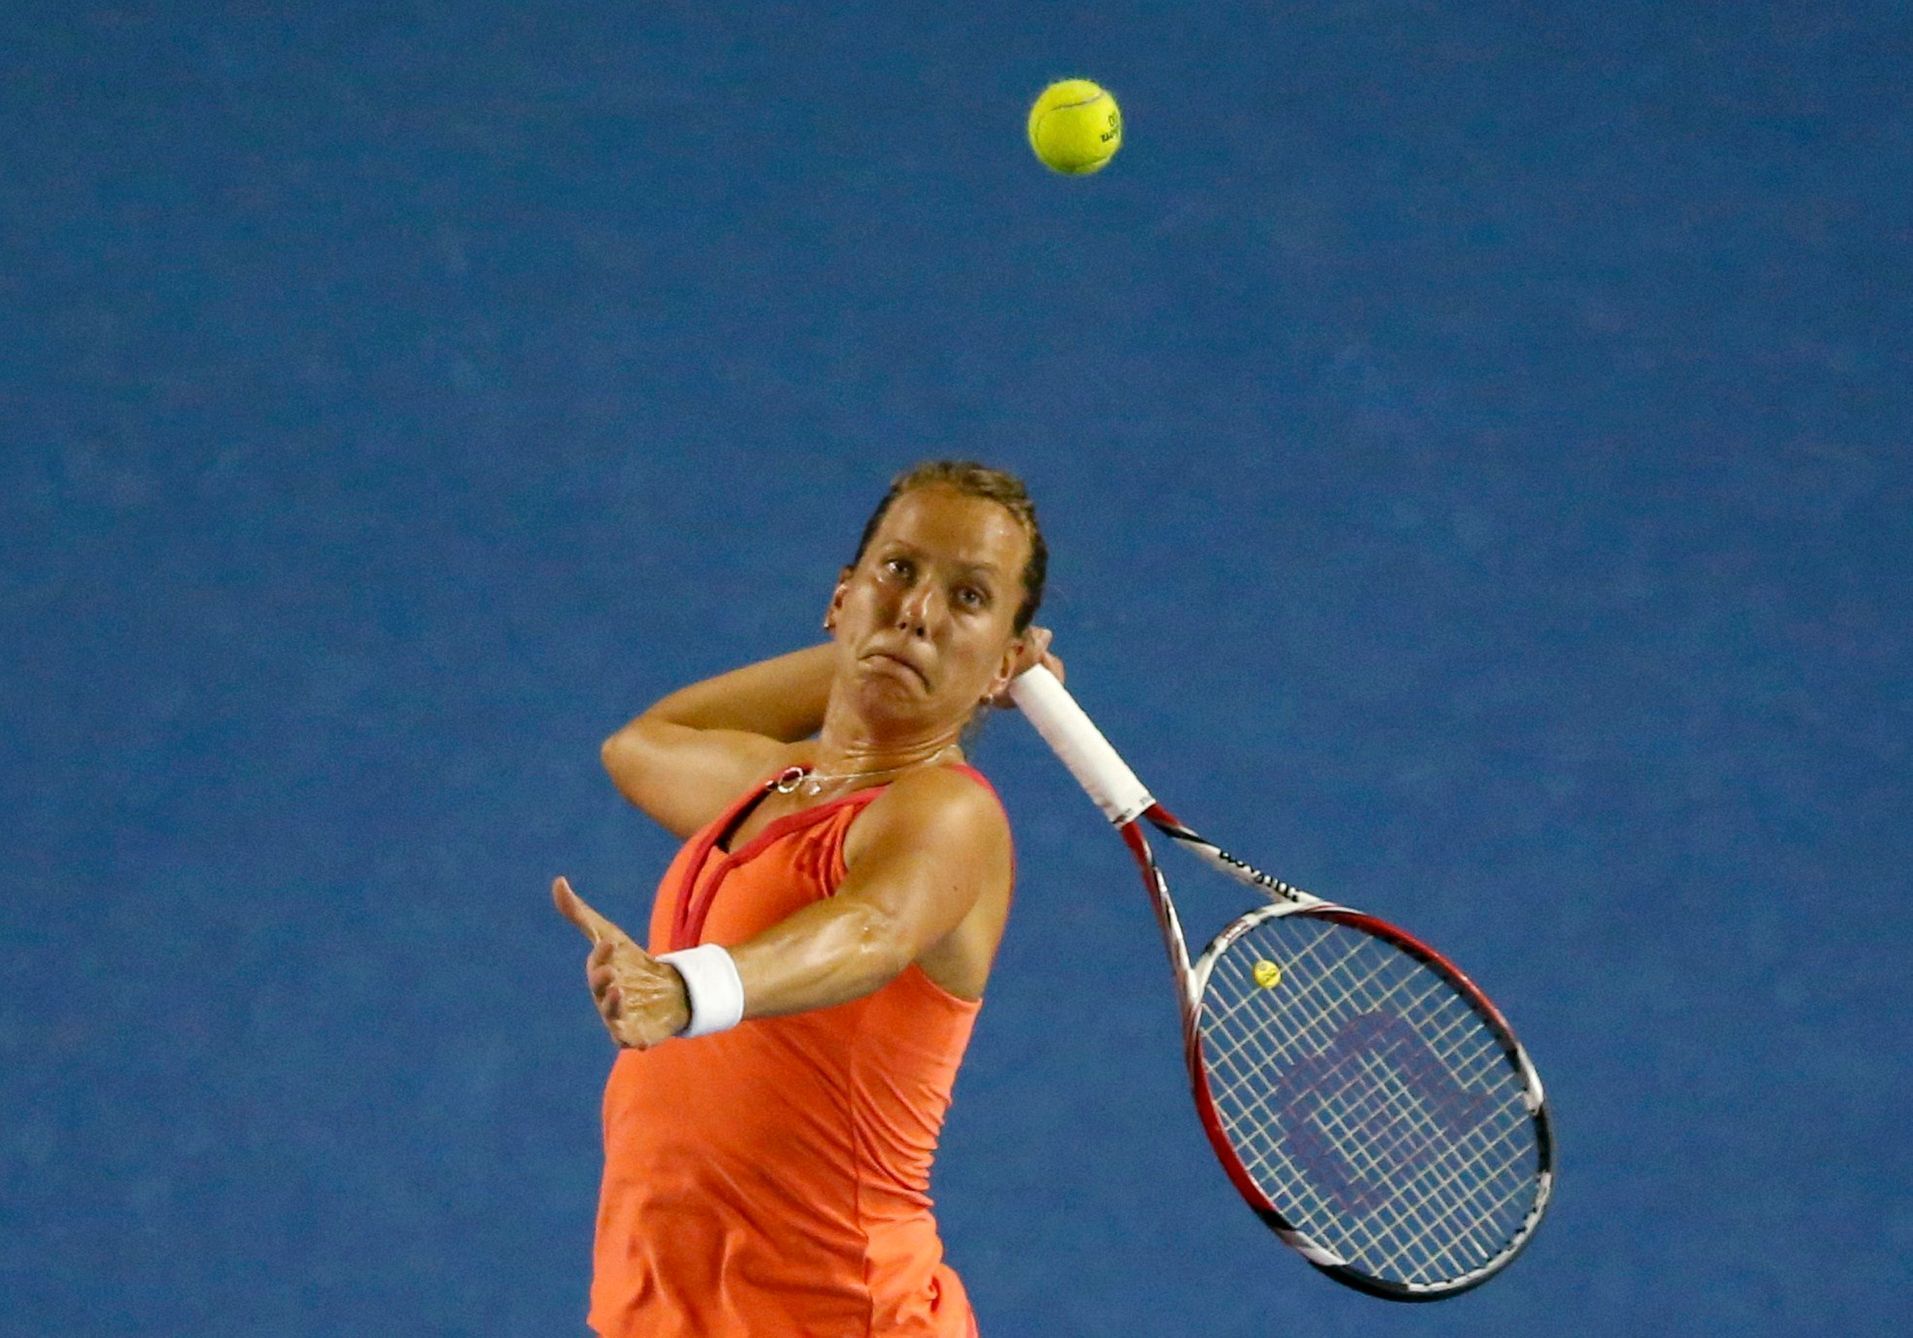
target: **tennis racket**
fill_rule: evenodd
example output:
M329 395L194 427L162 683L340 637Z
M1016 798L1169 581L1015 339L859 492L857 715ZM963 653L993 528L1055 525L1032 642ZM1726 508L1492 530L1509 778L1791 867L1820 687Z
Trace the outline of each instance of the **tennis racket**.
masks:
M1404 1302L1458 1295L1497 1274L1527 1244L1545 1211L1552 1186L1552 1141L1540 1078L1501 1013L1473 983L1439 953L1385 922L1310 895L1221 850L1158 804L1054 676L1039 665L1010 687L1016 704L1118 830L1142 870L1179 986L1186 1064L1201 1124L1236 1189L1279 1237L1320 1270L1360 1291ZM1144 821L1207 864L1271 898L1224 928L1193 963L1168 887L1140 824Z

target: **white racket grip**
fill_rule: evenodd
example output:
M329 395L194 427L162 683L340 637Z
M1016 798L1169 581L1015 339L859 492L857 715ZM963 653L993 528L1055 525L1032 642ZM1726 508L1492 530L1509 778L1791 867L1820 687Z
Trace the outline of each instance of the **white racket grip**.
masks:
M1017 677L1009 686L1011 698L1113 825L1123 826L1155 803L1153 797L1050 670L1040 664Z

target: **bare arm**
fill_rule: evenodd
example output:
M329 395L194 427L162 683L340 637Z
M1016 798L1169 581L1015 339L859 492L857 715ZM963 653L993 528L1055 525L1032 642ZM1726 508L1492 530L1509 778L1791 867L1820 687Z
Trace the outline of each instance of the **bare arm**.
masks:
M974 782L949 772L931 770L895 783L857 819L847 855L848 873L835 895L812 904L731 950L744 989L745 1017L767 1017L833 1006L877 991L961 925L984 898L1006 898L1011 874L1010 837L1000 806ZM689 1016L683 981L672 967L652 957L617 927L589 907L560 878L552 891L560 911L594 942L586 965L588 982L606 1026L620 1044L644 1049L682 1031Z
M754 781L787 757L787 745L811 736L821 728L833 673L834 647L827 642L724 673L671 693L617 731L602 745L601 758L616 787L631 802L677 836L686 837L705 824Z
M852 829L845 879L834 895L813 903L731 950L744 986L745 1017L767 1017L828 1007L867 995L882 987L958 928L985 897L1006 897L1012 868L1009 828L998 803L972 780L949 771L925 771L896 782L860 816Z

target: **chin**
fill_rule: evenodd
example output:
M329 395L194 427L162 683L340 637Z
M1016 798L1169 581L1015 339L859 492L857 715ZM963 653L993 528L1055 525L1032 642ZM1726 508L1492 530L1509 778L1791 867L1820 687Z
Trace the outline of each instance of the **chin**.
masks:
M858 697L861 714L869 721L909 727L913 733L935 725L947 712L940 702L935 701L921 683L874 674L862 684Z

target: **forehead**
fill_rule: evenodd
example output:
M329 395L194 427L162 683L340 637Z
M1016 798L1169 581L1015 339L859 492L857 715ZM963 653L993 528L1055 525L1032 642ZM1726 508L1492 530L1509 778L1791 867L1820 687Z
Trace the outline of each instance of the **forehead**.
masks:
M1021 523L1002 504L939 485L925 485L903 494L892 503L872 540L873 548L888 542L903 543L951 561L971 565L993 565L1009 576L1020 574L1029 556L1029 541Z

